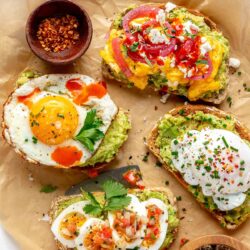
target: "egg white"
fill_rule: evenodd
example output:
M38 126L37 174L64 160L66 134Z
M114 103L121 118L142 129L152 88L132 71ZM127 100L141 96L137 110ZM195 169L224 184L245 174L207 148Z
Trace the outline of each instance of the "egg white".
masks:
M129 243L125 241L125 239L119 236L118 232L114 229L113 225L114 223L115 217L114 213L110 212L108 214L108 219L111 227L113 231L112 230L112 235L115 242L117 246L117 248L126 249L128 248L131 249L141 245L143 238L145 235L146 223L143 223L141 228L136 234L136 238L133 242ZM140 202L138 198L134 195L129 194L128 196L131 197L131 202L127 208L129 210L133 211L145 221L146 221L147 213L145 206Z
M88 111L90 107L94 107L101 116L104 125L99 128L105 134L118 110L117 107L108 94L107 94L102 98L90 97L88 101L82 106L76 105L72 100L72 94L66 87L66 83L69 79L78 78L88 85L95 82L92 78L83 75L75 74L69 75L46 75L29 81L15 90L9 102L4 106L4 121L8 129L4 131L6 139L11 142L15 148L15 150L23 153L30 162L38 162L45 165L58 166L58 163L54 161L51 157L52 152L58 147L71 146L76 146L82 153L82 157L78 165L84 164L89 159L92 157L93 153L87 149L78 141L73 140L73 138L66 140L62 143L55 145L47 145L38 140L35 145L32 141L33 134L30 127L29 120L29 114L30 112L28 107L22 103L18 102L18 96L29 95L36 87L40 88L41 92L36 95L33 100L35 102L46 96L62 96L68 99L75 107L79 116L78 125L74 136L78 134L84 123ZM102 140L100 140L94 144L94 151L98 148Z
M78 250L83 250L87 249L83 244L84 239L89 232L90 228L95 225L101 225L105 224L105 221L97 218L89 218L80 229L79 235L78 236L75 240L75 245L77 249Z
M191 185L197 185L201 186L203 194L206 196L212 196L220 211L226 211L231 210L243 204L246 198L245 192L250 188L250 147L236 134L230 131L221 129L205 129L200 131L194 130L188 132L193 135L190 140L188 133L184 135L183 140L176 144L172 141L170 150L178 152L178 158L173 157L173 164L183 175L186 182ZM198 169L195 163L199 158L200 155L204 155L204 165L210 166L209 159L215 159L214 154L214 150L218 148L219 146L221 150L220 157L223 163L223 165L220 161L216 160L216 165L219 176L218 178L212 178L210 170L209 172L203 167ZM224 165L232 166L234 170L231 172L225 171L223 167ZM233 163L228 159L227 152L229 151L233 156ZM242 160L244 163L244 172L240 170ZM222 137L227 141L229 147L226 147L225 142L223 142ZM230 146L232 146L238 150L237 152L231 149ZM209 142L208 144L204 144L204 142ZM233 166L237 164L238 168Z
M160 233L159 237L155 242L154 244L149 247L147 247L141 246L140 249L143 250L151 250L160 249L166 237L168 226L168 209L166 205L160 200L155 198L151 198L141 203L144 205L146 209L150 205L155 205L164 212L162 213L164 214L160 215L159 221L160 225Z
M85 205L89 204L89 201L79 201L81 202L77 202L69 206L60 213L56 218L53 223L51 227L51 231L52 231L54 235L56 240L57 240L66 247L70 248L74 248L76 246L75 241L76 240L69 240L64 238L59 232L59 227L62 220L69 214L73 212L75 212L79 213L83 215L87 218L91 218L90 217L89 215L84 213L83 208ZM84 225L86 224L88 220L84 223Z

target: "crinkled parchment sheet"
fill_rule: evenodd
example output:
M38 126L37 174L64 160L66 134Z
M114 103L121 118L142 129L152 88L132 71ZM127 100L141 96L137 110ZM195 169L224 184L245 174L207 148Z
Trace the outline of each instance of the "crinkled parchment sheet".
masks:
M56 249L48 223L40 220L43 214L47 213L53 198L63 193L67 188L85 178L84 174L73 171L66 172L45 167L29 164L19 157L1 138L0 155L0 221L21 247L26 250L35 250L42 249L51 250ZM143 137L147 136L150 130L157 120L166 112L177 105L182 104L185 100L181 98L171 97L166 104L160 103L158 93L144 92L123 88L111 81L108 86L111 95L118 105L131 111L133 127L129 135L129 139L124 146L116 160L109 167L117 167L129 164L136 164L140 165L147 186L165 186L165 182L169 181L169 186L176 196L181 196L182 200L178 202L181 220L178 237L172 249L179 249L180 238L192 239L201 235L218 233L229 234L245 242L250 244L250 220L234 232L228 232L220 228L219 224L206 212L202 210L189 193L179 185L177 181L163 169L155 166L156 159L150 155L147 163L143 162L142 158L147 150L143 144ZM73 65L66 67L51 67L32 55L26 43L24 29L26 20L30 12L43 1L35 0L2 0L0 4L0 21L1 25L0 32L0 99L1 107L7 97L13 89L18 73L27 67L33 68L45 73L70 73L77 72L91 76L97 79L101 77L99 50L103 47L105 34L108 30L113 14L137 1L112 0L90 0L74 1L87 10L92 20L94 32L91 45L87 53ZM231 109L226 101L220 108L232 112L250 128L250 93L243 90L243 83L250 84L250 24L249 20L250 12L250 0L215 0L189 1L176 1L176 3L200 10L214 20L229 39L232 47L231 55L240 59L242 64L240 68L241 76L236 74L231 77L230 92L233 102ZM59 187L56 192L49 194L39 193L41 186L50 183Z

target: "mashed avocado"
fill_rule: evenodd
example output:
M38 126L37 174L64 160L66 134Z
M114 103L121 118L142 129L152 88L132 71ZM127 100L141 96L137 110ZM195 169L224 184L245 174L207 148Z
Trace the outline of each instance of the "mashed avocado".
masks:
M179 220L177 216L177 210L170 204L168 199L165 193L164 192L147 190L132 192L134 194L138 197L140 201L144 201L149 199L150 198L156 198L161 200L167 205L168 209L168 229L166 237L161 249L166 249L173 242L174 238L175 231L179 224ZM85 199L83 194L83 196L77 196L73 198L71 198L67 200L63 200L59 202L56 210L55 217L56 217L65 209L72 204L77 202L87 200ZM100 194L98 197L96 197L99 201L103 198Z
M19 86L25 83L31 79L41 76L42 75L38 72L33 70L28 69L22 72L21 73L18 78L16 82L17 85Z
M131 124L128 116L125 112L120 110L113 121L104 138L100 146L94 156L89 159L82 167L90 165L93 166L98 163L110 162L114 157L117 153L119 149L122 145L127 139L128 135L127 136L127 131L131 128Z
M196 113L185 116L184 114L184 110L180 110L179 116L174 116L167 114L160 122L158 126L158 136L156 140L156 145L160 150L160 154L162 158L171 169L173 171L177 171L172 163L171 148L171 141L175 138L182 138L184 134L191 130L201 130L205 128L215 129L223 129L228 130L237 134L235 127L235 122L229 115L225 118L220 118L214 115L210 114L206 114L201 111L197 111ZM221 212L223 214L224 220L221 222L223 227L227 223L238 224L246 218L250 213L250 190L247 194L247 197L245 201L241 206L229 211ZM190 186L187 188L191 191L198 201L211 211L216 210L218 213L217 207L212 198L204 196L200 187L198 186ZM250 142L246 141L245 142L250 146Z

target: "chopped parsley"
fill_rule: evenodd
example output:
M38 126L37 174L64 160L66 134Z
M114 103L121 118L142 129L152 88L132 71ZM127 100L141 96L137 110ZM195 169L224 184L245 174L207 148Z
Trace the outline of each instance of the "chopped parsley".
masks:
M32 136L32 142L35 144L37 144L38 139L36 137Z
M133 52L136 52L138 50L139 42L135 42L130 46L130 50Z

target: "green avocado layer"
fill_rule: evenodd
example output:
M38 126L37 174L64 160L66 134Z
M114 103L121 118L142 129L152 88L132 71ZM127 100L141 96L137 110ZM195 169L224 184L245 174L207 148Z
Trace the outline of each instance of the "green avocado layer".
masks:
M124 111L120 110L119 111L116 116L109 128L100 146L95 154L83 165L80 167L89 166L93 166L98 163L110 162L118 152L119 149L122 145L127 139L128 137L127 132L131 127L131 123L128 116Z
M173 116L167 113L164 117L160 122L158 126L158 136L156 140L156 145L160 150L160 154L165 163L171 168L171 171L178 172L172 163L171 148L171 141L175 138L182 138L184 134L191 130L201 130L205 128L216 129L225 129L237 134L235 127L235 120L228 116L225 118L220 118L214 115L210 114L206 114L201 111L197 111L196 113L185 116L184 111L185 110L181 110L178 116ZM190 186L190 184L188 188L199 202L203 204L207 208L211 211L216 211L217 213L221 213L223 217L222 226L227 226L225 225L229 223L234 224L240 224L243 220L250 215L250 190L248 191L246 200L241 206L229 211L222 212L218 210L216 205L211 197L207 197L203 195L201 188L198 186ZM245 140L246 143L250 146L249 142Z
M176 230L179 225L179 220L177 216L177 210L170 203L168 199L168 198L164 192L158 191L145 190L139 191L135 190L137 191L132 191L133 194L137 196L140 201L145 201L149 199L150 198L154 198L159 199L165 203L167 205L168 209L168 229L165 240L160 249L165 249L169 247L169 246L174 240L175 235L174 235ZM56 217L65 209L72 204L77 202L87 200L82 196L77 196L67 200L63 200L59 202L57 206L55 215L54 216ZM100 201L103 197L100 195L95 197Z

